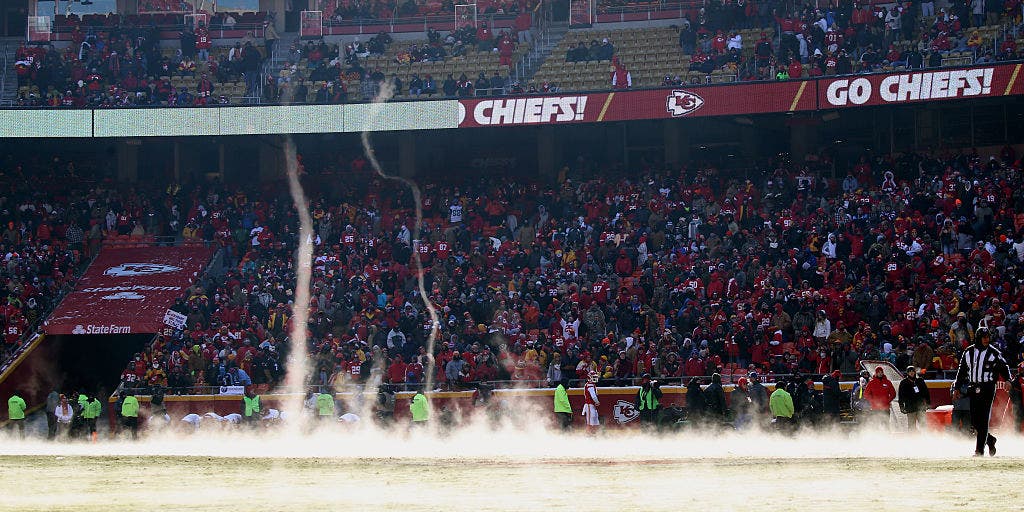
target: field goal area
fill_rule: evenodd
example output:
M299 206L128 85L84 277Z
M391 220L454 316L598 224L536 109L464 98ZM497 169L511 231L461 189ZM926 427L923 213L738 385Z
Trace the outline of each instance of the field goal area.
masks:
M202 24L208 28L209 26L209 13L195 13L193 14L188 14L184 15L184 25L190 26L194 29L198 28Z
M26 33L28 42L47 42L51 40L52 34L52 19L48 16L28 16Z
M473 27L474 29L478 27L478 18L477 5L474 3L470 4L458 4L454 6L455 17L453 30L457 30L469 26Z
M323 35L323 11L302 11L300 14L300 37L305 39L310 38L321 38Z
M569 19L570 27L589 27L593 25L595 8L594 0L570 0L570 8Z

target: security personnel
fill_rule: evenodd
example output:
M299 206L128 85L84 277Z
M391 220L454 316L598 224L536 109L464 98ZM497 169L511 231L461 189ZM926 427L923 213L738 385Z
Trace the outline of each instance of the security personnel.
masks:
M137 399L132 391L128 391L123 400L120 413L121 413L123 426L131 430L132 439L138 439L138 434L139 420L138 415L140 407Z
M966 349L962 357L952 389L953 401L960 399L962 386L966 386L970 404L971 423L976 432L976 443L975 456L984 456L984 446L988 445L990 457L996 455L996 438L989 433L989 418L995 392L995 386L998 376L1010 381L1008 365L998 348L990 346L991 336L987 327L980 327L975 331L975 343Z
M27 408L26 403L22 397L20 391L16 390L8 400L8 418L11 422L12 428L17 428L21 437L25 438L25 412Z
M425 426L429 418L429 406L428 401L423 393L422 389L417 389L411 401L409 406L412 419L412 425L419 427Z
M255 426L258 419L259 419L261 410L261 398L250 388L243 397L243 420L251 427Z
M101 402L95 396L86 399L82 408L81 416L84 421L86 431L90 440L95 443L98 439L97 423L97 419L100 415L102 410Z

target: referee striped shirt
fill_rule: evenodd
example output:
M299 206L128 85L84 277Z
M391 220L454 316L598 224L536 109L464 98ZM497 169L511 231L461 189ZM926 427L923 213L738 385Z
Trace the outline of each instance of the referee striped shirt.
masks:
M972 345L963 353L954 385L958 388L965 384L979 384L995 382L998 376L1003 376L1005 380L1009 380L1008 366L999 350L993 346L983 347L976 345Z

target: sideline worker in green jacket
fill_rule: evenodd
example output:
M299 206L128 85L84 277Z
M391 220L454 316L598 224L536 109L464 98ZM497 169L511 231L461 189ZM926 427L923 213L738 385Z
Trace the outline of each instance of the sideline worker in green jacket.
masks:
M421 388L417 389L411 401L409 406L412 419L412 424L415 426L425 426L429 418L429 403Z
M641 383L635 401L635 405L639 413L639 419L642 425L652 426L656 424L660 405L660 399L663 394L658 381L652 380L650 374L644 373L641 377Z
M559 424L562 430L569 430L573 421L571 404L570 404L567 391L569 380L564 378L556 387L554 393L554 412L559 421Z
M255 426L260 415L261 409L261 397L255 393L252 389L248 389L243 397L243 401L242 405L243 411L243 420L251 426Z
M130 429L132 434L132 439L138 439L138 434L139 420L138 415L140 406L137 399L132 391L128 391L123 401L121 408L122 423L124 427Z
M780 429L788 428L791 424L794 413L794 405L792 397L786 390L783 382L776 383L776 390L771 394L769 402L770 409L775 419L776 427Z
M21 392L16 389L8 400L8 417L12 429L16 428L19 432L20 437L25 438L25 413L27 406L25 401L21 396Z
M335 403L333 395L325 392L320 392L316 398L316 403L318 418L322 421L330 421L335 419Z
M102 405L98 398L94 396L86 400L82 410L82 415L90 440L95 443L98 439L97 426L97 419L100 415L102 411Z

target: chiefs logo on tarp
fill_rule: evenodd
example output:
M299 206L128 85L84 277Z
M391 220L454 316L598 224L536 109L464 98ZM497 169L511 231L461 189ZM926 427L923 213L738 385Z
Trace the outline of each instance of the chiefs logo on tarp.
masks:
M623 400L618 400L613 407L613 417L618 423L623 424L636 420L639 416L639 413L634 404Z
M132 300L145 299L145 296L134 292L120 292L102 297L102 299L107 300Z
M119 277L128 277L175 272L183 269L176 266L162 264L144 263L126 263L107 268L104 272L105 275Z
M666 110L673 117L680 117L691 113L701 108L704 104L704 99L698 95L688 91L682 90L672 90L666 101Z

